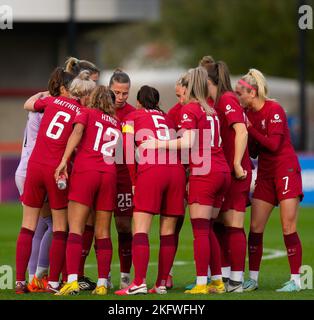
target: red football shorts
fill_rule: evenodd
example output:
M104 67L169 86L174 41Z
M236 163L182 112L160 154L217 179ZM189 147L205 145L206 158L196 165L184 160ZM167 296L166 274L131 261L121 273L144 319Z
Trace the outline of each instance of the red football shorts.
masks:
M213 172L208 175L204 176L190 176L189 181L189 185L188 204L197 203L203 205L212 206L216 208L221 208L224 197L227 192L230 185L230 181L231 177L229 172Z
M117 179L117 190L116 207L114 213L115 216L125 216L132 217L133 213L133 203L132 184L128 171L120 172L118 170Z
M29 160L27 171L26 178L24 186L24 191L22 197L23 204L32 207L37 208L41 208L43 205L47 195L50 208L56 210L66 208L68 204L68 187L63 190L59 190L56 183L54 176L55 170L56 168L30 161Z
M301 202L304 196L302 190L302 179L301 172L292 172L283 176L271 179L257 178L255 184L255 189L253 194L253 198L265 201L274 205L277 206L279 202L286 199L290 199L300 197Z
M134 203L135 208L133 212L145 212L153 214L157 214L173 216L181 216L185 214L184 202L184 198L186 187L186 177L184 168L180 166L156 166L143 171L139 172L137 176L137 180L135 188Z
M111 211L115 208L116 198L116 174L104 172L93 171L77 172L76 171L72 173L69 191L69 200L77 202L85 205L91 208L94 208L95 211Z
M253 172L249 171L245 180L241 180L237 179L233 176L231 176L231 182L230 187L225 197L221 208L221 212L225 212L229 210L235 210L239 212L245 212L247 207L250 203L250 197L249 199L251 181L252 179L252 173Z

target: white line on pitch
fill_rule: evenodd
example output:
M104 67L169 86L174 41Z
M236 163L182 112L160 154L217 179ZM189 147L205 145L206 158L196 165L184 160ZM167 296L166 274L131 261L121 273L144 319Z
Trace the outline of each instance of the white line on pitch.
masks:
M286 256L286 251L274 249L264 248L263 250L264 254L262 260L270 260L280 258ZM194 261L175 261L174 264L176 266L186 266L184 265L194 264ZM85 267L87 268L91 268L97 266L94 264L86 264ZM150 262L149 265L152 266L158 265L158 262ZM116 264L112 264L112 267L118 267L121 265L118 263L114 263Z

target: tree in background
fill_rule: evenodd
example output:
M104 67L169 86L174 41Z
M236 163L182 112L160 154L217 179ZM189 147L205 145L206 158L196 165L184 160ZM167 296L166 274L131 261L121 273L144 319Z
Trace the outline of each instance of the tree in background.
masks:
M264 73L282 77L297 78L298 74L298 0L160 0L161 6L160 19L155 22L119 25L99 32L102 38L103 50L103 63L106 68L121 66L146 66L155 67L182 66L187 68L195 66L201 57L207 54L214 56L218 60L223 60L227 62L233 74L242 74L252 67L261 69ZM307 76L308 80L314 81L314 30L307 30ZM307 0L308 4L314 9L314 0Z
M217 59L225 60L234 74L239 74L254 66L269 74L285 77L297 78L298 40L298 13L297 0L260 0L256 1L246 0L162 0L160 28L162 34L176 40L178 46L186 48L187 54L184 61L187 66L195 65L203 54L211 54ZM307 34L308 70L312 70L314 59L314 30L309 30ZM314 80L314 72L307 73L310 80ZM314 10L314 1L312 0L307 2Z

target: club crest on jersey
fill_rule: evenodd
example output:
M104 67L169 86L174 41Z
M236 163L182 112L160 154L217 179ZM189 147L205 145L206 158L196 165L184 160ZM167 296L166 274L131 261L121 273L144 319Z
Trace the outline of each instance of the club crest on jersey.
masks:
M275 118L271 120L271 123L280 123L283 121L280 119L280 115L279 114L275 114L274 117Z

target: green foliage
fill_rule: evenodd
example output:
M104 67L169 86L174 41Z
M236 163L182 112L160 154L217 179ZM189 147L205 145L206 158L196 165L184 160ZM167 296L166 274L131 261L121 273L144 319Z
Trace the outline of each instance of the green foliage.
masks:
M183 63L188 67L196 65L202 56L209 54L218 60L223 60L227 62L233 74L241 74L251 67L259 68L266 73L278 76L297 78L298 74L298 1L294 0L260 0L256 1L244 0L162 0L161 15L161 20L158 24L162 37L174 40L178 46L186 49L188 53ZM314 43L314 30L307 30L307 40L308 70L310 71L314 61L313 49ZM308 72L308 78L314 81L314 72ZM314 0L307 1L314 9Z

